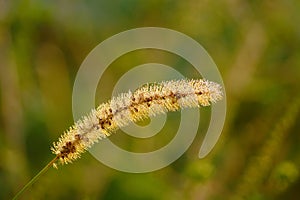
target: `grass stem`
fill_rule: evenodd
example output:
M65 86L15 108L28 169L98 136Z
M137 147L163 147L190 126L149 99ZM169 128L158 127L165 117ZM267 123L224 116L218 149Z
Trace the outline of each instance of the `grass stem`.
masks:
M56 157L49 162L43 169L28 182L14 197L13 200L15 200L19 199L19 198L30 186L36 182L38 178L42 175L57 161L58 157L57 155Z

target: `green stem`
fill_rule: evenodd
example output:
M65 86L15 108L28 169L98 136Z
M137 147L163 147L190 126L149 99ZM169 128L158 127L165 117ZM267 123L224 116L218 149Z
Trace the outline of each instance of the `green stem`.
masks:
M15 196L13 199L13 200L17 200L21 195L22 193L28 189L31 185L35 183L38 178L42 175L57 161L58 157L57 156L49 162L42 170L27 183Z

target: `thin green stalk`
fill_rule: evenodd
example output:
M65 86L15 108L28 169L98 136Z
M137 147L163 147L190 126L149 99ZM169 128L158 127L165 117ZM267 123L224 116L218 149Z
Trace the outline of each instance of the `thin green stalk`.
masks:
M14 200L18 199L21 195L25 191L33 184L37 181L38 178L42 175L57 161L58 157L57 155L56 157L49 162L42 170L27 183L15 196L13 199Z

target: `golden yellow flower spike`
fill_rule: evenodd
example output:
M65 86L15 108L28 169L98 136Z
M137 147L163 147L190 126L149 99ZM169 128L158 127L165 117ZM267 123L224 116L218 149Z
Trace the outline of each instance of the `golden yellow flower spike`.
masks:
M67 131L60 137L58 142L54 143L51 151L57 156L16 195L15 199L24 191L37 180L38 177L42 174L52 165L57 168L57 162L59 159L61 164L67 164L79 158L81 154L89 148L100 139L107 137L121 127L125 126L132 122L136 122L158 114L190 107L210 106L209 105L223 98L220 84L201 79L193 80L184 79L182 80L175 80L158 83L150 83L142 86L133 92L129 92L121 94L117 97L111 99L109 102L101 104L97 109L93 109L89 114L78 121Z

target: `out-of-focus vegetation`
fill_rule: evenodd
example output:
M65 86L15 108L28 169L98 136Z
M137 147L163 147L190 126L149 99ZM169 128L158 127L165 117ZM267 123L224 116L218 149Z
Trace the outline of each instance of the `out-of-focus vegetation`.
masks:
M12 1L0 0L0 199L9 199L52 158L49 147L73 121L71 107L72 87L77 70L88 53L103 40L115 34L128 29L145 26L157 26L169 28L185 33L203 45L217 64L225 82L227 94L228 110L225 126L219 142L208 157L199 160L197 156L205 128L200 128L198 136L193 144L183 156L171 165L161 170L145 174L128 174L111 169L100 163L88 153L84 154L81 159L72 164L61 167L57 170L51 169L23 195L23 199L194 199L296 199L300 194L299 166L300 162L299 84L300 74L300 1L240 1L236 0L214 1L198 1L194 0L180 1L136 1L132 0L122 1ZM115 83L122 74L136 65L149 62L157 62L174 66L187 77L195 77L192 66L185 65L183 60L174 55L159 51L146 50L129 53L117 60L106 72L99 84L102 94L108 98ZM170 124L161 135L161 139L168 141L176 130L172 124L178 123L179 114L172 114ZM125 138L124 134L120 131L111 138L117 142L117 138ZM126 137L121 144L125 147L133 142Z

